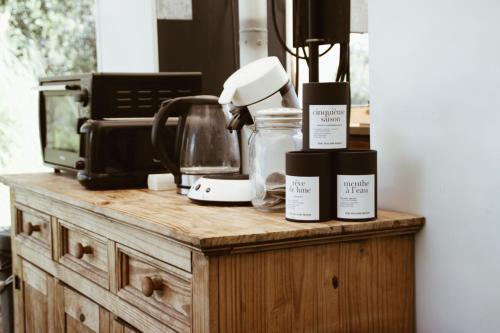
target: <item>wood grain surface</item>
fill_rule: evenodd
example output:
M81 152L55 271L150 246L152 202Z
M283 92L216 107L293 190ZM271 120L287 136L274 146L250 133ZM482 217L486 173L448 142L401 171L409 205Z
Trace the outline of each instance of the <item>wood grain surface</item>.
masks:
M24 296L22 300L24 303L24 328L26 333L40 333L49 332L49 320L48 316L49 312L50 304L49 305L50 298L48 294L48 282L50 278L46 273L23 259L22 264L23 278L23 290ZM21 314L17 313L17 317Z
M353 242L336 243L239 255L223 256L219 257L219 332L303 332L346 333L350 332L379 333L414 333L414 282L413 235L376 238Z
M339 236L399 229L417 232L425 222L422 217L397 212L379 211L377 221L363 223L332 221L320 223L294 223L285 221L283 213L262 213L250 207L224 207L202 206L191 203L187 197L176 194L174 190L167 191L131 190L92 191L85 190L71 175L61 174L41 174L16 175L0 176L0 181L12 187L40 194L55 201L61 201L128 224L140 228L172 238L176 240L204 250L253 244L289 240L320 237Z
M219 258L215 256L204 256L203 254L194 252L193 255L193 276L192 305L193 309L192 314L192 333L219 332L218 319L219 308L218 287L219 282L218 277L219 272L218 267L218 262Z

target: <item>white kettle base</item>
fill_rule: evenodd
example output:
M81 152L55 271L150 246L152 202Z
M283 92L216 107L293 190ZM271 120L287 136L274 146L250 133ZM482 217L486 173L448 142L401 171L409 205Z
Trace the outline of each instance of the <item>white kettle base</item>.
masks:
M251 205L252 195L251 185L247 175L235 174L230 175L217 175L205 176L197 180L190 189L187 195L193 202L200 204L225 205Z

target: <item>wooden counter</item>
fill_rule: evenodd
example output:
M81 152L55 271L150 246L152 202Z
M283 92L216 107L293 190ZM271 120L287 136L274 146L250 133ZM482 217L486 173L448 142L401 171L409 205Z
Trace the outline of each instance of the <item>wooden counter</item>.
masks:
M378 221L358 223L353 222L295 223L285 221L283 214L264 214L250 207L217 207L196 205L173 191L124 190L104 191L87 191L69 176L52 174L2 175L0 180L12 188L14 271L17 277L16 290L16 322L19 332L30 332L31 318L44 318L36 330L43 326L47 331L68 332L75 326L97 332L125 332L129 329L146 332L178 331L183 332L414 332L414 279L413 236L424 224L424 218L408 214L380 211ZM27 306L28 299L39 303L38 307ZM86 315L99 323L91 324Z

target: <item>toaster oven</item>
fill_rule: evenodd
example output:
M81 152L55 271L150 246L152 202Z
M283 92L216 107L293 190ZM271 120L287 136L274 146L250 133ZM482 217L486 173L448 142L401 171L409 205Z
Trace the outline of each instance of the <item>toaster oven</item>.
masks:
M85 162L97 163L97 159L89 159L86 154L89 148L86 142L85 134L80 131L83 124L89 120L110 120L153 117L163 100L183 96L196 95L201 93L201 73L183 73L92 73L39 79L39 114L40 136L44 163L58 171L63 170L75 172L89 166L81 165ZM112 169L118 173L125 174L127 170L116 163ZM108 140L120 140L125 134L108 136ZM104 144L102 140L92 140L97 144ZM135 123L133 132L137 133L137 127ZM137 162L145 166L150 164ZM110 142L105 143L111 146Z

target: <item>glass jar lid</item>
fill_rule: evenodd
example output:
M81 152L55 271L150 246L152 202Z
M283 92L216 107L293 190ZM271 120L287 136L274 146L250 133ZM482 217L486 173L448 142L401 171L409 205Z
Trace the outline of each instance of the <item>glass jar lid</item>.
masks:
M289 123L300 121L302 120L302 110L293 108L270 108L272 109L267 109L256 112L255 119L256 123L262 122L266 122L266 123L270 122Z

